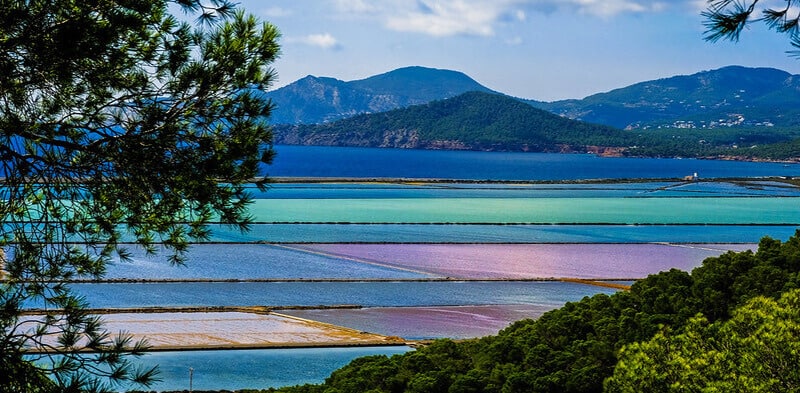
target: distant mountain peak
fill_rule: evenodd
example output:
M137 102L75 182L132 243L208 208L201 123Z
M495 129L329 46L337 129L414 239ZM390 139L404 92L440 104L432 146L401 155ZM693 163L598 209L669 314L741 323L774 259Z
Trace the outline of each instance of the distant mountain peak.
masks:
M271 118L274 124L309 124L333 121L361 113L375 113L455 96L468 91L492 91L463 73L456 71L414 66L401 68L363 79L347 82L332 78L309 75L286 86L266 93L276 105Z
M360 82L374 80L382 80L394 78L404 79L421 80L439 79L452 78L470 81L473 83L478 84L474 80L462 72L453 70L434 68L419 66L407 66L359 80L353 81L354 82Z
M551 102L523 101L535 107L572 119L630 129L671 128L764 125L786 126L800 124L800 76L773 68L732 65L717 69L641 82L583 98ZM265 94L277 105L270 120L274 124L314 124L334 121L359 114L376 113L456 96L469 91L494 92L462 72L421 66L407 66L362 79L347 82L333 78L309 75L291 84Z

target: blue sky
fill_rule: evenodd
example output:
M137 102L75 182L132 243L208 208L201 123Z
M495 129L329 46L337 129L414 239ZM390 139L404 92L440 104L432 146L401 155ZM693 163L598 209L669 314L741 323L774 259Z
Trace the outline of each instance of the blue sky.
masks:
M756 25L745 31L739 43L726 42L708 43L702 39L704 29L700 12L705 6L705 0L439 0L239 0L240 7L277 26L281 32L282 56L274 65L280 78L273 87L280 87L308 75L332 77L346 81L360 79L401 67L415 65L461 71L488 87L513 96L548 101L570 98L579 98L642 81L698 72L730 65L779 68L800 75L800 60L787 56L786 51L791 49L787 38ZM781 0L767 0L778 4Z

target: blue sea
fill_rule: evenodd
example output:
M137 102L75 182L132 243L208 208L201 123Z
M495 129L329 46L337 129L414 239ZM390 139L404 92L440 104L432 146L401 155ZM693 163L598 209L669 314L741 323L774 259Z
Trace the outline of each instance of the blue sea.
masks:
M286 279L281 282L108 283L75 285L93 307L253 305L326 305L353 304L365 307L359 310L298 312L299 316L390 335L405 335L409 338L452 337L460 338L493 333L517 318L536 317L545 311L592 294L615 292L608 288L559 282L413 281L433 277L429 272L398 268L381 260L339 258L321 253L298 252L291 244L331 243L346 246L353 243L391 244L602 244L683 243L706 251L674 254L698 258L680 261L683 266L699 265L703 257L724 252L729 243L737 249L752 247L765 235L786 241L800 225L800 188L766 177L800 177L800 165L683 159L602 158L586 154L511 153L322 147L275 146L278 156L265 173L274 178L316 179L274 184L264 193L254 190L253 212L256 222L248 234L216 226L210 244L198 245L185 267L169 267L163 258L143 256L135 251L133 261L121 261L109 269L109 277L157 279L172 278L203 279L253 278ZM204 351L153 353L144 362L162 364L164 382L156 390L188 389L188 367L195 369L195 389L227 389L258 388L322 382L329 373L358 355L403 353L410 348L396 348L259 350L255 351ZM390 279L392 282L340 282L335 279ZM611 179L602 183L565 182L534 183L540 181L570 181L589 179ZM477 183L473 180L522 181L527 183ZM679 179L697 173L701 182L686 182ZM328 282L298 282L294 279L334 279ZM748 182L706 179L749 178ZM394 183L374 182L378 179L401 179ZM428 179L448 179L452 182L424 182ZM465 320L475 320L473 331ZM458 264L446 257L441 263ZM624 179L650 179L631 183ZM334 181L349 178L359 182Z
M609 158L588 154L574 154L487 152L368 148L296 146L277 145L275 149L277 154L273 164L264 171L267 175L275 177L321 177L447 179L496 180L548 180L681 178L697 173L700 178L787 176L800 176L800 164L767 163L690 159L626 158Z

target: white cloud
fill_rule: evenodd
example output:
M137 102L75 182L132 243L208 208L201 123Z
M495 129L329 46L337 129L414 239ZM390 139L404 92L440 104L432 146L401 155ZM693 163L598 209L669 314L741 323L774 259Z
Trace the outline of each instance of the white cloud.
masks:
M508 0L493 1L457 0L418 0L414 6L396 10L386 17L385 26L390 29L398 31L416 32L436 36L468 35L481 36L489 36L494 35L495 25L502 19L508 15L512 15L519 20L524 20L524 12L509 6L520 1Z
M381 4L373 2L362 0L336 0L335 3L336 8L341 12L348 14L365 14L363 13L371 14L379 12L384 7L380 7L376 4Z
M341 46L336 38L329 33L325 33L321 34L311 34L303 37L293 38L288 38L287 41L290 42L296 42L325 49L337 49L341 48Z
M642 5L635 1L619 0L575 0L576 5L580 8L581 12L607 17L626 12L640 13L647 10L646 6Z
M607 18L626 13L637 13L660 12L668 8L668 3L661 1L635 0L529 0L525 2L529 7L545 12L551 12L554 10L559 10L567 12L574 12L593 15ZM672 5L679 5L686 2L695 4L697 0L679 0L677 1L671 1Z
M291 16L294 14L291 10L279 7L271 7L260 10L260 14L268 18L281 18Z
M484 36L493 36L501 25L512 23L527 23L530 13L547 13L562 12L591 15L605 18L609 18L626 13L646 13L661 12L673 7L685 8L689 4L691 9L697 7L697 2L706 0L677 0L665 1L643 0L449 0L385 0L378 2L363 0L334 0L334 5L340 16L351 18L361 17L376 20L390 30L419 33L439 37L459 35Z
M514 46L523 44L523 40L520 36L516 36L512 38L505 40L506 44Z

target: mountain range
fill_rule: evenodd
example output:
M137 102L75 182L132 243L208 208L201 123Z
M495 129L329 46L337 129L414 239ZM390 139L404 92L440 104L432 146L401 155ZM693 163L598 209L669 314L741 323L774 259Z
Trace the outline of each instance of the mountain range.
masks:
M534 101L528 101L532 105L574 119L631 129L661 127L694 127L698 128L740 125L749 126L769 125L794 126L800 121L796 115L800 107L800 76L772 68L749 68L738 66L729 66L720 69L644 82L587 97L579 100L564 100L547 103Z
M643 82L583 98L548 102L525 99L520 100L535 107L573 119L630 129L669 128L695 128L729 126L794 126L800 122L800 76L777 69L730 66L719 69ZM452 97L470 91L493 92L461 72L420 67L406 67L364 79L347 82L332 78L309 76L266 94L277 106L270 120L275 124L313 124L333 121L365 113L375 113Z
M714 70L644 82L579 99L545 102L512 97L491 90L461 72L420 67L407 67L361 80L346 82L330 78L309 76L267 94L277 106L271 120L275 126L276 144L291 144L448 149L543 151L580 151L632 155L797 159L800 155L800 131L797 127L800 113L800 77L777 69L731 66Z

